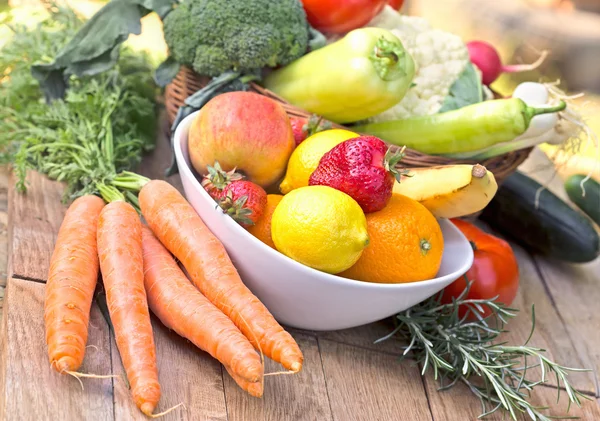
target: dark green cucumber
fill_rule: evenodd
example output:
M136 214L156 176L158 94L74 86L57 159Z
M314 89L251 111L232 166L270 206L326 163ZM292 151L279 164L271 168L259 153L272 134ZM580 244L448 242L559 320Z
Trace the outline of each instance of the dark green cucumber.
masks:
M565 185L566 192L571 200L594 221L600 226L600 184L593 179L586 180L584 184L585 196L580 183L587 177L584 175L573 175L566 180Z
M546 189L541 191L536 208L536 194L542 185L519 172L515 172L504 181L494 198L481 214L481 218L493 227L530 250L549 257L568 262L582 263L594 260L600 254L600 241L597 233L590 220Z

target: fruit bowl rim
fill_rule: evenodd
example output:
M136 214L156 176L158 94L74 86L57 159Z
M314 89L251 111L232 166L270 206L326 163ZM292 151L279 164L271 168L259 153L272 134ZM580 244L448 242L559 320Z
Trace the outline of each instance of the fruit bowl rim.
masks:
M215 207L213 211L220 213L222 223L239 235L244 236L253 244L274 259L284 259L308 276L312 277L319 276L338 284L348 286L372 288L383 290L394 290L411 289L418 285L430 285L441 284L448 285L448 278L452 277L456 279L465 274L472 265L474 257L471 247L468 248L469 252L459 269L448 274L425 280L399 283L375 283L347 278L315 269L300 263L267 245L254 236L236 222L228 215L223 212L218 212L215 201ZM188 163L184 155L182 145L184 138L187 146L188 131L193 120L201 110L197 110L186 117L177 125L173 135L173 147L180 177L190 178L197 186L203 200L214 201L201 185L195 172ZM468 243L467 237L450 221L445 218L436 218L439 224L444 224L460 236L464 242ZM194 209L201 218L203 217Z

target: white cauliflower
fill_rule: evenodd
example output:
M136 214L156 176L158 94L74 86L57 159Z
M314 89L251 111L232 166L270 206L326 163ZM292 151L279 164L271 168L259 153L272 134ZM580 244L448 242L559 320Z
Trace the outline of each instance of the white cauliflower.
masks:
M416 65L416 73L413 81L414 85L410 88L401 102L393 107L370 119L370 121L384 121L402 119L419 116L436 114L440 109L451 88L452 84L456 81L470 61L466 46L459 36L437 29L433 29L424 18L401 15L388 6L387 7L366 26L377 27L388 29L401 40L404 46L412 56Z

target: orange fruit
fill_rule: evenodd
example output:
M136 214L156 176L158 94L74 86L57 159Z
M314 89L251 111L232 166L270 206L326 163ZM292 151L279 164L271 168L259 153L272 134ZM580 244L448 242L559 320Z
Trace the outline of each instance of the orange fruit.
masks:
M422 205L416 201L405 196L394 194L386 207L380 211L366 214L368 235L370 242L355 265L340 274L345 277L368 282L381 283L402 283L419 281L434 278L438 271L441 263L444 245L441 229L435 217Z
M247 228L248 231L262 242L274 249L276 248L271 235L271 221L273 213L276 207L282 199L283 195L273 194L269 194L267 197L267 204L263 214L255 224Z

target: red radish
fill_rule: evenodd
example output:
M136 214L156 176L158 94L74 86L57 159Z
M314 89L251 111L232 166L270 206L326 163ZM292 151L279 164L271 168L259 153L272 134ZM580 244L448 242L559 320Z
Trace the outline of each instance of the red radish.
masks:
M239 180L228 184L221 193L221 197L218 201L220 207L242 226L247 227L255 224L262 215L267 204L267 195L264 189L258 185L249 181Z
M388 0L388 3L390 7L394 8L394 10L399 10L402 8L404 1L405 0Z
M347 194L357 201L365 213L375 212L384 209L391 197L395 179L400 181L400 177L403 172L395 168L405 154L401 153L391 154L386 144L378 138L373 136L360 136L346 141L336 146L322 157L317 168L310 177L308 185L325 185L341 191Z
M496 49L490 44L484 41L472 41L467 44L471 62L481 70L482 74L482 80L483 84L488 85L492 83L499 77L501 73L513 73L533 70L540 66L548 55L548 51L543 51L540 56L535 62L530 64L510 65L503 65L500 57Z

